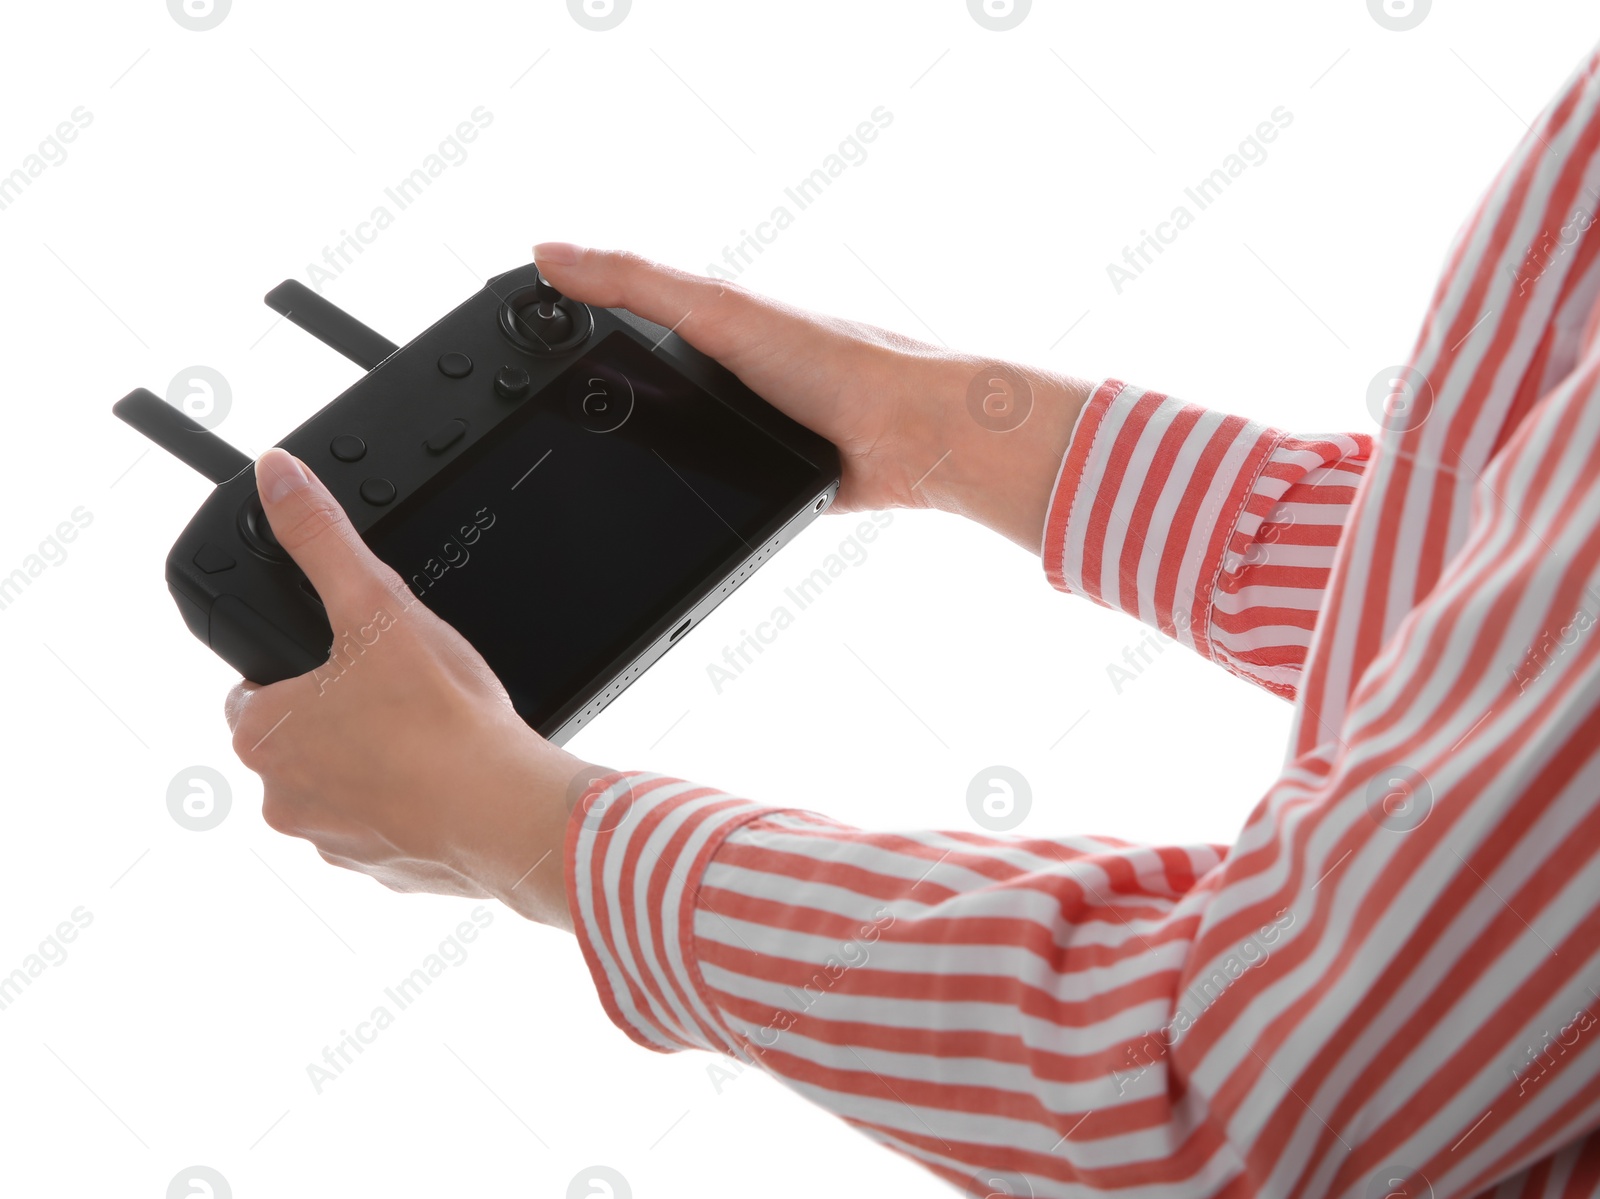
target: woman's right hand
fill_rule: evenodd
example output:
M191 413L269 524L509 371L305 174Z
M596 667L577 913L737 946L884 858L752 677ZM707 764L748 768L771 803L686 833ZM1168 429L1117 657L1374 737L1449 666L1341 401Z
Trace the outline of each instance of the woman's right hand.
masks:
M542 243L533 249L541 273L562 293L580 302L627 310L674 331L695 348L720 362L769 403L835 444L842 457L842 481L836 507L843 511L900 507L937 507L970 515L1037 553L1051 485L1088 386L1078 381L1027 368L1032 404L1020 426L1002 429L974 418L969 405L969 385L995 363L857 322L811 313L756 294L739 285L665 267L631 253L593 250L562 243Z

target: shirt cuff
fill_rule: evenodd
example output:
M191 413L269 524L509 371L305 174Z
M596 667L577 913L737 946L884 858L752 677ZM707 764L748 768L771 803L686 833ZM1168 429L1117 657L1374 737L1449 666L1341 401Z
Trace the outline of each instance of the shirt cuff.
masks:
M1108 378L1095 388L1076 422L1047 511L1041 557L1048 580L1058 589L1124 611L1211 658L1211 610L1218 580L1271 505L1253 500L1256 481L1281 435L1265 426Z
M697 1047L748 1059L709 1001L694 948L694 920L701 878L711 858L727 836L746 823L779 811L713 789L673 778L639 772L616 772L595 778L573 808L567 828L565 847L567 891L574 929L603 1004L611 1020L639 1044L662 1053Z

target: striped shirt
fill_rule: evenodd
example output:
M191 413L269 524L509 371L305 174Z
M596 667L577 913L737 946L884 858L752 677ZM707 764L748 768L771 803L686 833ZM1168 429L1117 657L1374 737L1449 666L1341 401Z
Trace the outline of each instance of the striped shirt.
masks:
M1097 387L1073 431L1047 517L1042 563L1056 588L1125 611L1295 705L1284 765L1232 845L1138 845L1101 837L864 831L808 811L774 808L678 779L625 771L598 780L568 828L569 897L582 948L610 1017L653 1050L710 1049L754 1065L972 1195L1281 1196L1600 1196L1600 576L1600 235L1587 234L1600 201L1600 77L1592 55L1534 124L1455 239L1409 362L1377 385L1378 435L1299 437L1111 379Z

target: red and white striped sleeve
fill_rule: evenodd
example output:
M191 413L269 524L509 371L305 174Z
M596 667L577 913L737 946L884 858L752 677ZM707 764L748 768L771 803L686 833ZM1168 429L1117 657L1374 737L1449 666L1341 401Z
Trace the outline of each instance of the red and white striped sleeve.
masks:
M574 926L609 1016L641 1044L659 1050L706 1048L757 1066L878 1141L974 1193L1067 1197L1097 1189L1165 1199L1477 1194L1519 1171L1561 1169L1565 1196L1600 1192L1600 957L1600 639L1590 631L1600 620L1600 361L1545 400L1482 479L1466 544L1364 676L1334 737L1286 765L1231 845L1144 846L1098 837L866 831L805 810L769 807L685 780L620 772L597 779L569 823L565 862ZM1283 440L1272 436L1261 466L1224 475L1234 496L1252 496Z
M1043 565L1053 586L1132 615L1240 675L1286 698L1293 699L1345 518L1372 451L1372 438L1362 433L1297 438L1257 423L1108 378L1095 389L1077 421L1051 501L1042 546Z
M1335 738L1289 764L1256 805L1234 845L1142 846L1100 837L865 831L808 811L768 807L693 782L621 772L598 778L569 823L565 861L575 929L609 1015L641 1044L663 1051L703 1047L757 1066L877 1140L972 1193L1073 1197L1100 1190L1153 1199L1477 1194L1520 1169L1560 1167L1567 1196L1600 1190L1600 1065L1600 639L1591 632L1600 609L1599 362L1560 403L1548 404L1483 480L1469 542L1363 679ZM1558 649L1528 659L1548 628Z

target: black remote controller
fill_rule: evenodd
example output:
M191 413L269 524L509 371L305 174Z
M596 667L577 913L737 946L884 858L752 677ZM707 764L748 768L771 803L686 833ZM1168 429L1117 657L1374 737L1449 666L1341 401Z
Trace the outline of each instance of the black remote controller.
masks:
M346 509L356 529L427 605L464 633L504 682L521 717L558 745L578 730L830 502L840 481L837 449L763 401L726 370L668 330L622 310L595 309L561 296L529 263L500 275L407 345L398 347L297 281L286 281L266 295L268 305L366 369L363 378L277 443L308 464ZM365 651L357 630L335 632L310 582L277 543L261 508L250 458L151 392L139 388L114 405L115 414L217 484L166 558L167 585L190 630L244 676L263 685L317 670L333 681Z

